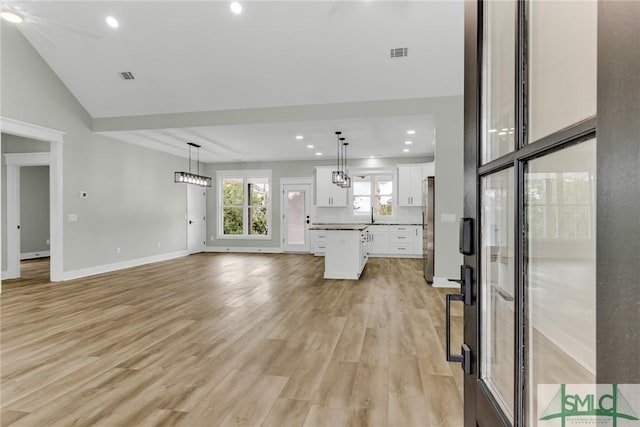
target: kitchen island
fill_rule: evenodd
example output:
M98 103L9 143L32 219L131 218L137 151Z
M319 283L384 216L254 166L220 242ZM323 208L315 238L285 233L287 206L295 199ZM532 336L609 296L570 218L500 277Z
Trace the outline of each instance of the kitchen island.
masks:
M325 264L324 279L351 279L355 280L359 279L368 259L370 238L367 229L369 224L324 224L320 225L313 225L309 230L322 230L326 232L326 241Z

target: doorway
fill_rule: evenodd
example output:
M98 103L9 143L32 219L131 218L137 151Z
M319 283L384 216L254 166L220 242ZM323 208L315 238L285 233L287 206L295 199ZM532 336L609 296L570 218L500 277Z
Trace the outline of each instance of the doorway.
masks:
M21 264L24 265L24 261L50 257L50 227L49 166L29 166L20 168L20 181L19 185L20 201L20 231L20 256Z
M49 143L48 160L35 159L37 165L49 165L50 229L50 281L63 281L63 211L62 207L63 193L63 170L62 172L64 132L25 122L5 117L0 117L0 125L2 133L42 141ZM13 277L19 277L19 254L16 247L18 218L12 210L7 210L7 242L13 242L11 246L7 251L8 261L8 271L13 261ZM15 177L21 164L30 165L29 160L25 163L20 159L14 159L12 167L13 172L9 174L9 161L5 160L7 167L7 207L16 205ZM7 271L8 275L2 278L10 278L11 272ZM11 204L10 198L11 196L14 204Z
M204 251L206 244L206 190L202 187L190 184L187 184L187 249L189 254L199 253Z
M282 184L282 214L283 251L288 252L310 252L310 236L309 232L310 220L310 216L311 184Z
M6 164L7 184L7 271L4 279L15 279L21 277L21 267L22 251L21 244L23 227L21 223L23 195L21 189L21 169L31 167L47 167L47 174L50 175L50 152L41 152L39 153L8 153L4 155ZM51 211L50 203L51 199L51 195L49 193L49 201L43 204L48 211L45 217L49 224L46 228L47 237L45 239L50 245L50 231L51 221L50 217Z

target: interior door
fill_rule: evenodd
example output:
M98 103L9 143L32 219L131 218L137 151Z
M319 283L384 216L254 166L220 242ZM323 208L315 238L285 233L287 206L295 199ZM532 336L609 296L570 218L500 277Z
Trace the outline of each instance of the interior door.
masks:
M190 184L187 184L187 246L189 254L203 252L206 244L206 190L202 187Z
M282 218L283 242L283 250L289 252L310 252L310 237L309 233L310 217L310 198L311 186L308 184L284 184L282 194L283 215Z
M544 384L596 383L595 267L596 263L596 152L596 50L597 8L595 2L467 1L465 13L465 180L464 213L471 230L461 275L464 296L449 297L464 301L465 345L460 353L451 355L450 360L461 361L465 370L465 427L548 426L545 411L561 406L555 400L556 388L545 389ZM565 27L568 17L581 25ZM568 62L557 63L561 57Z

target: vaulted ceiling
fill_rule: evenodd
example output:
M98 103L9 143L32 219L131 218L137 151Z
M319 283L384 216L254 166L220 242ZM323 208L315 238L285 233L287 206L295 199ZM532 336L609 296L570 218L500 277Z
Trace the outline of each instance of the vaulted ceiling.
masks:
M236 123L194 127L175 119L163 129L118 128L116 118L206 112L221 112L315 105L329 110L339 104L457 96L462 95L463 55L463 8L462 1L361 1L242 1L243 11L239 16L231 12L228 1L89 1L83 2L37 1L9 3L10 7L19 8L26 18L20 30L94 119L114 118L106 132L117 139L183 155L185 140L203 143L204 156L216 161L232 161L252 155L262 160L315 158L315 147L333 142L333 130L349 131L354 157L376 156L431 155L434 129L433 112L405 113L387 110L382 117L348 116L327 119L281 120L277 123ZM412 147L403 146L408 128L417 131ZM407 57L391 58L391 49L408 47ZM120 22L117 30L106 25L105 17L113 16ZM295 135L305 135L303 148L290 144ZM136 79L122 80L120 72L131 72ZM324 156L336 155L324 149Z

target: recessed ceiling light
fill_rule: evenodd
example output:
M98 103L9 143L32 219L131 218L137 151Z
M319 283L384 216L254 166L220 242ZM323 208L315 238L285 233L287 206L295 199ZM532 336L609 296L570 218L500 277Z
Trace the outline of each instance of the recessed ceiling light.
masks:
M500 131L502 132L498 132L498 135L502 136L507 134L507 132L505 131Z
M238 14L242 13L242 5L238 2L233 2L230 4L230 8L231 10L234 14Z
M408 140L404 142L406 145L411 145L412 143L412 141Z
M414 130L407 130L407 132L406 133L410 135L412 135L416 133L416 131Z
M314 148L314 145L307 145L307 148L310 149Z
M488 131L489 133L493 133L497 132L497 129L489 129Z
M112 28L118 28L119 25L118 20L111 16L107 16L105 20L108 25Z
M406 148L402 150L402 151L406 153L406 152L410 152L410 149Z
M300 140L304 139L304 136L300 135L298 135L294 137L296 138L294 139Z
M11 11L4 10L0 11L0 17L5 20L9 22L18 24L23 22L23 18L22 15L12 11Z
M320 152L316 152L315 155L318 156L322 156L322 153Z

